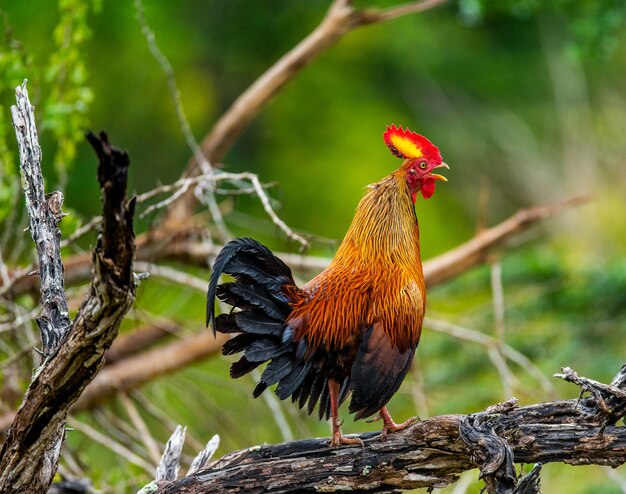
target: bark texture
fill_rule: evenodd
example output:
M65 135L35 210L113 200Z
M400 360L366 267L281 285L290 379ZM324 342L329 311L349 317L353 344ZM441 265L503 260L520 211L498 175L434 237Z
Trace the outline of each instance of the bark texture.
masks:
M135 284L132 271L132 262L134 250L133 216L134 200L126 201L126 186L129 161L126 153L109 145L106 135L102 133L98 138L91 133L88 137L100 160L98 175L103 196L103 228L92 257L92 280L89 290L71 326L66 331L54 331L48 339L43 338L45 359L40 368L36 370L20 407L7 433L0 455L0 494L17 493L37 494L46 492L57 469L59 455L64 437L68 410L99 371L104 363L103 357L117 333L120 323L133 303ZM34 130L35 124L25 85L17 90L18 104L13 116L17 133L24 127ZM47 250L45 254L56 258L40 257L42 273L52 269L56 275L51 282L56 284L53 291L64 297L62 270L56 273L61 266L60 252ZM42 238L50 231L58 237L56 229L57 215L51 214L39 220L31 218L31 228L34 239ZM44 207L48 203L41 194L27 194L27 203L45 200L43 204L29 204L29 211ZM44 316L53 327L59 323L59 319L47 314L44 301ZM29 132L30 149L38 149L35 132ZM38 186L44 189L40 171L31 175L41 180ZM21 154L22 160L30 159L31 153ZM29 111L15 117L22 107ZM48 331L47 325L40 325L42 332Z
M388 493L417 488L440 488L455 482L462 471L479 468L488 492L502 494L540 493L539 473L544 462L562 462L574 465L596 464L616 467L626 462L626 427L614 425L624 416L626 403L626 365L609 385L579 377L567 367L559 376L580 386L591 395L583 399L547 402L519 408L514 399L493 406L477 414L440 416L422 421L405 430L391 434L384 443L375 433L361 435L366 447L329 448L329 439L315 439L254 447L226 455L210 467L173 482L157 482L159 494L204 493L267 493L359 491ZM514 463L537 464L525 474L517 472Z
M45 196L44 181L41 169L41 151L34 116L34 108L30 103L25 83L16 89L16 105L11 108L12 118L20 155L20 171L29 219L29 229L36 247L39 264L38 272L40 283L42 313L36 320L41 332L43 355L48 356L55 350L69 329L71 323L68 308L64 285L64 270L60 253L60 232L58 225L62 218L63 193L55 192Z

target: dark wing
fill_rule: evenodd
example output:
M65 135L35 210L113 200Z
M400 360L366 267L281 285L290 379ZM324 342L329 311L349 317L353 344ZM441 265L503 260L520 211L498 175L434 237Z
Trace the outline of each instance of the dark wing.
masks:
M409 369L414 356L416 347L409 348L402 350L397 346L393 345L379 324L374 324L365 330L364 334L351 371L350 384L352 391L352 396L349 408L350 413L355 413L355 421L372 415L384 407L399 388Z

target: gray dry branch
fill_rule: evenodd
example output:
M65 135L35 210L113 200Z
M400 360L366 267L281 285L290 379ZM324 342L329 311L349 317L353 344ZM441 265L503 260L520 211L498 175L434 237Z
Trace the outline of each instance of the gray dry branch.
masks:
M23 400L6 435L0 454L0 494L36 494L46 492L56 471L61 447L64 437L68 410L103 366L105 353L116 335L121 322L133 303L135 284L132 268L134 249L133 215L134 200L126 201L126 187L129 161L126 153L110 145L105 134L98 136L91 134L87 137L99 156L98 178L103 196L103 227L92 256L91 282L88 293L67 331L58 332L58 344L49 348L48 354L40 368L35 372ZM18 104L14 114L16 131L20 140L20 131L24 125L31 129L35 129L32 108L24 85L16 91ZM42 238L43 228L55 232L57 219L54 215L46 215L43 221L31 221L32 238ZM52 262L55 267L61 266L60 252L56 250L54 260L46 256L40 258L42 273L49 269ZM33 211L46 206L40 203L46 196L27 194L28 210ZM51 279L56 285L53 293L63 294L62 274ZM40 149L32 131L30 149ZM34 186L44 189L40 171L32 174L41 181ZM49 322L55 326L59 321L52 316ZM22 160L31 158L31 154L21 154ZM28 109L15 118L17 110ZM56 341L51 336L47 341Z
M368 433L360 436L365 442L364 449L358 446L333 449L328 446L328 439L314 439L253 447L227 455L208 468L202 469L179 480L156 483L158 489L150 491L161 494L214 493L246 492L253 494L267 493L364 491L374 493L390 493L405 489L426 488L440 488L455 482L463 471L478 468L490 494L532 494L540 492L539 475L542 463L561 462L573 465L595 464L616 467L626 462L626 427L614 425L623 416L626 405L626 364L609 385L578 377L569 369L564 369L563 378L581 385L591 396L574 400L553 401L518 408L515 398L469 415L446 415L423 420L403 431L390 434L387 441L381 441L377 434ZM517 473L514 463L537 464L526 474Z
M41 153L34 116L34 108L30 104L25 83L16 89L16 105L11 108L12 117L20 154L20 169L29 219L29 229L36 247L39 263L39 272L42 313L36 320L40 329L44 356L49 356L56 348L67 332L71 324L64 285L64 272L60 252L60 231L57 226L62 218L63 193L54 192L46 196L41 168Z

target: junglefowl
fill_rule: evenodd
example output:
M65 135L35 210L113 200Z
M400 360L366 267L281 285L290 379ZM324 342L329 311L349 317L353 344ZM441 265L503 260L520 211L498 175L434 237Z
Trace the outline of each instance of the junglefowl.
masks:
M420 257L419 230L414 205L418 191L426 200L434 194L436 180L447 180L432 171L445 166L438 148L422 135L392 125L387 127L383 140L394 155L404 160L399 169L372 185L357 207L354 218L330 265L302 287L297 287L289 268L266 247L251 238L238 238L227 243L215 260L208 288L207 301L207 325L212 324L214 332L238 334L224 344L222 351L225 356L243 351L243 356L231 366L230 376L237 379L269 360L252 395L256 398L269 386L276 384L275 394L281 399L291 398L301 409L306 404L309 415L317 405L319 418L332 418L332 446L362 442L358 439L342 436L338 407L351 394L349 410L357 420L378 413L384 424L382 435L405 428L417 418L396 425L385 406L399 388L409 369L419 341L425 308L425 285ZM237 310L215 316L215 297ZM234 281L217 284L223 273L230 274Z

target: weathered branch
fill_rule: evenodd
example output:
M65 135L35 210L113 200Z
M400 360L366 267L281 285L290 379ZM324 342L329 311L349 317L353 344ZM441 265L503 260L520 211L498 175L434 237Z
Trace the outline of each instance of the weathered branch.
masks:
M595 393L587 399L547 402L518 408L515 399L493 406L482 412L465 416L447 415L424 420L405 430L391 434L385 443L376 434L370 433L359 436L365 441L365 448L357 447L328 448L328 439L313 439L266 446L258 446L228 454L211 466L173 482L159 482L157 492L161 494L246 492L259 493L361 491L386 493L404 489L444 487L456 481L461 472L478 467L490 493L539 493L539 473L542 463L563 462L573 465L599 464L615 467L626 462L626 427L603 426L605 411ZM605 404L617 395L601 385L593 387ZM613 379L612 386L623 391L626 387L626 367ZM520 477L513 463L538 463L528 474ZM613 404L613 411L621 408L625 400Z
M41 153L34 116L34 109L30 103L25 81L21 86L16 88L16 105L11 107L11 111L20 154L20 168L29 219L29 229L37 250L39 265L38 271L40 283L42 314L36 320L40 329L44 356L49 356L57 347L66 334L71 324L64 285L64 273L60 250L60 231L57 226L63 215L61 209L64 195L59 192L54 192L46 196L44 190L44 181L41 169Z
M103 195L103 230L93 254L92 280L89 291L69 329L54 352L50 354L34 375L20 407L10 427L0 453L0 494L28 493L33 494L46 492L55 473L64 436L68 410L103 365L103 356L116 334L122 320L134 300L134 281L131 268L134 251L134 237L132 220L134 201L125 201L128 159L125 153L109 145L105 134L101 134L100 139L90 135L90 141L98 153L100 160L98 175ZM28 96L18 88L18 98ZM28 125L34 129L35 123L31 120ZM41 198L36 196L31 199L39 202ZM37 229L41 226L36 223L31 228ZM42 265L42 271L50 267Z

